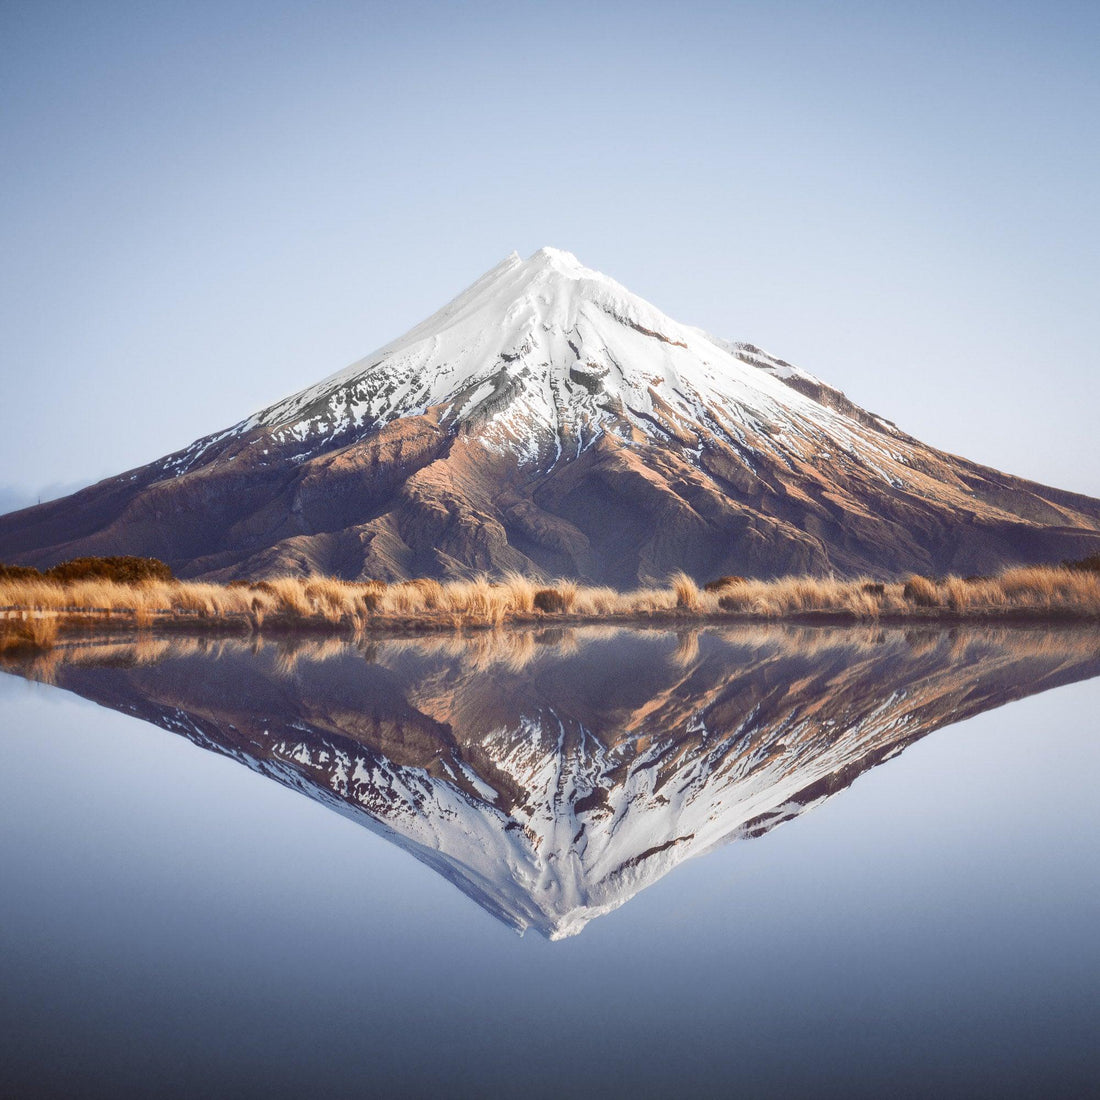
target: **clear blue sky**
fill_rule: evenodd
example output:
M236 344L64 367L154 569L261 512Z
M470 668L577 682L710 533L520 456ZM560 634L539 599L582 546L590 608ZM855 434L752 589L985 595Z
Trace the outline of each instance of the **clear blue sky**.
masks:
M435 309L514 248L525 255L546 244L570 250L681 320L760 345L807 368L930 443L1019 474L1100 496L1097 327L1100 299L1100 5L1093 3L339 3L72 3L0 0L0 361L6 414L0 440L0 505L10 506L46 487L105 476L159 457L365 355Z

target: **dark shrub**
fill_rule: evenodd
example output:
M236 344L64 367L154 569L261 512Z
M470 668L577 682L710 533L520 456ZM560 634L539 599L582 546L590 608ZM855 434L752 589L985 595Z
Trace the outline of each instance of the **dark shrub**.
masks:
M123 584L133 584L149 580L170 581L174 579L172 572L168 565L159 559L130 556L110 556L106 557L83 557L60 563L45 572L47 578L61 582L68 582L95 579L107 580Z
M745 577L741 576L722 576L704 584L704 591L710 593L716 592L725 588L743 584L747 582Z
M1072 570L1082 572L1100 572L1100 553L1095 553L1084 558L1076 560L1072 560L1063 561L1063 567Z
M881 583L871 582L866 582L861 585L861 591L870 595L880 598L885 595L885 585Z
M5 565L0 562L0 580L26 580L39 579L42 575L39 570L33 567L14 565Z
M555 589L550 588L537 590L533 598L534 607L538 610L547 613L557 613L565 610L565 601L561 593Z

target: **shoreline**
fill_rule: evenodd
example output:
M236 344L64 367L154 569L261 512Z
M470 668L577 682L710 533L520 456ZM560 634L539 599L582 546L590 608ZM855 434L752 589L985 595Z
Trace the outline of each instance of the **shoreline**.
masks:
M159 578L142 580L19 578L0 579L0 649L49 649L58 636L96 631L151 631L159 634L292 635L361 638L383 633L427 634L485 630L509 626L549 629L596 625L682 629L715 625L783 623L797 625L935 626L1041 624L1100 625L1100 572L1064 566L1011 568L994 577L910 577L888 582L795 576L763 581L724 577L701 587L683 572L661 586L622 591L564 580L538 581L515 574L500 579L380 581L351 582L319 575L222 584Z
M174 654L247 652L255 655L272 647L281 660L321 660L342 653L357 653L370 662L381 648L392 645L442 647L449 653L469 651L511 662L547 647L557 653L570 653L587 638L638 637L671 639L678 651L691 652L708 636L751 646L793 645L814 653L818 646L880 647L899 637L921 653L931 646L948 645L953 653L983 639L999 639L1002 645L1058 646L1056 639L1074 639L1073 644L1100 657L1100 620L1028 614L977 619L928 615L876 621L836 615L804 615L765 619L738 615L665 615L603 619L572 617L552 621L547 618L453 627L446 623L379 621L366 631L330 623L272 623L258 629L240 619L178 619L139 626L132 616L66 618L62 623L54 619L47 635L7 633L0 619L0 674L26 675L51 683L59 666L94 659L113 664L146 664Z
M616 613L514 613L492 621L448 613L426 613L415 615L371 615L362 619L314 617L272 614L259 623L249 613L235 612L214 615L185 611L140 612L133 609L87 608L41 609L11 606L0 608L0 634L5 628L34 622L55 624L61 630L84 633L90 630L241 635L266 634L358 635L403 633L420 634L490 630L508 627L551 628L607 625L637 627L649 625L666 628L733 624L905 626L911 624L954 625L977 624L1100 624L1100 610L1086 607L991 607L965 610L917 607L905 611L891 610L873 614L838 607L772 613L747 610L691 610L678 608Z

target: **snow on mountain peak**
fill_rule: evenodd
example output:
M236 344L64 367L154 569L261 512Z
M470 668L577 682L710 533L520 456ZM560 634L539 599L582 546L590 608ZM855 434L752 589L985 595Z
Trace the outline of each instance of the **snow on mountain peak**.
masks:
M536 262L553 264L563 270L573 269L581 272L590 273L589 269L585 268L573 253L550 246L544 246L531 255L528 261L532 263Z
M546 246L524 260L514 251L440 310L396 340L330 378L259 413L238 430L265 429L280 443L293 439L305 445L378 429L396 418L432 414L450 432L473 426L488 450L516 455L520 464L555 462L563 456L577 455L603 434L612 433L625 441L658 440L695 448L714 434L736 446L749 436L774 438L776 425L795 435L814 423L843 430L846 417L788 384L791 379L817 385L813 377L746 344L732 344L675 321L613 279L582 264L572 253Z

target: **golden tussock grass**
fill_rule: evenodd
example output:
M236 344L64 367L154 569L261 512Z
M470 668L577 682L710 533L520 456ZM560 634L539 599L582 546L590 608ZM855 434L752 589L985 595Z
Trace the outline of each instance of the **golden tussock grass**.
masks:
M699 611L701 606L701 593L694 580L683 572L678 572L672 576L670 583L676 598L676 607L693 612Z
M795 576L767 581L741 579L706 589L684 573L674 574L666 585L621 592L608 587L584 586L568 579L546 584L512 572L495 581L485 577L444 581L421 579L391 583L346 581L325 576L279 577L251 584L150 580L132 585L94 578L63 583L36 578L0 580L0 629L5 647L50 647L59 621L103 619L151 627L166 623L234 623L245 632L267 627L338 629L360 636L380 626L451 628L499 626L507 622L602 621L645 619L737 618L771 620L801 616L845 618L866 621L894 618L965 619L1028 617L1100 618L1100 577L1098 573L1058 567L1013 568L991 578L932 578L912 575L897 583Z

